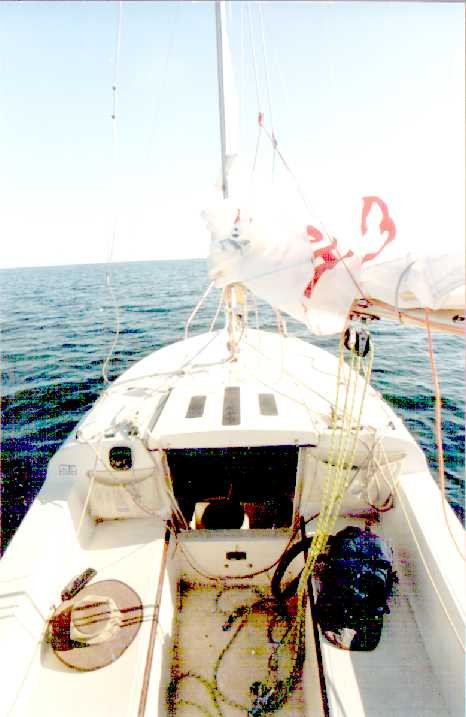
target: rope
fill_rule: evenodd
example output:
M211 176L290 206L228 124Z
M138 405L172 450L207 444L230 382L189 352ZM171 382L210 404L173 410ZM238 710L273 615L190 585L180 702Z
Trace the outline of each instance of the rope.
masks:
M265 35L265 30L262 7L262 3L259 3L258 5L261 30L262 48L264 68L265 77L266 93L272 133L272 137L275 141L273 143L272 166L272 178L274 174L276 153L277 146L275 138L273 119L269 77L267 53Z
M153 140L155 129L159 120L162 103L162 98L166 95L166 91L168 74L169 64L173 50L175 35L177 27L179 14L179 9L181 4L181 0L178 0L174 8L171 22L170 33L164 65L162 73L162 82L158 96L155 103L154 113L150 127L147 143L150 146Z
M223 289L221 293L219 301L217 307L216 312L212 321L209 328L209 334L213 331L219 315L225 298L225 289Z
M264 607L271 604L270 596L261 596L257 588L252 587L253 591L261 597L249 605L242 605L232 612L222 627L225 631L230 629L235 620L241 618L230 639L223 648L219 654L214 665L212 681L207 679L201 675L188 671L173 678L168 689L168 700L170 713L174 714L176 707L184 704L194 707L204 714L212 717L212 713L205 707L191 700L187 700L177 697L179 686L181 682L187 679L193 679L202 685L207 692L215 708L215 716L224 717L219 702L238 710L249 715L253 714L251 706L240 703L230 697L220 688L218 683L220 667L225 656L239 636L252 614L260 607L262 612ZM268 661L270 669L272 664L276 664L276 656L279 649L285 645L291 627L289 623L283 635L279 640L269 640L274 646ZM267 635L271 636L277 617L275 613L273 613L267 629ZM217 613L219 611L218 604L219 594L215 601ZM290 617L284 616L288 621Z
M287 162L284 157L278 146L278 142L274 134L269 132L264 125L262 113L259 113L259 124L260 128L265 134L271 143L274 150L277 154L286 170L294 181L296 189L310 217L313 214L311 206L296 176ZM362 299L368 300L361 286L347 264L344 257L339 251L337 246L332 248L337 256L338 260L341 261ZM321 228L324 238L330 243L332 243L330 235L323 222L319 220L319 224Z
M339 418L338 411L341 377L344 363L343 354L344 348L342 335L340 342L340 349L335 406L333 414L331 443L329 454L329 465L325 479L321 510L306 562L298 584L296 621L289 635L289 641L295 645L293 664L289 674L284 684L286 698L300 677L305 651L305 613L308 581L318 557L325 549L330 534L337 519L343 498L351 479L351 470L356 452L363 410L373 362L373 351L371 343L365 367L361 358L352 352L349 372L346 383L343 411ZM356 404L361 368L363 372L363 386L360 396L359 409ZM341 428L337 425L341 417ZM354 416L357 422L353 425Z
M108 377L108 367L117 345L120 332L121 321L120 320L120 311L113 287L111 283L111 276L109 268L106 277L106 284L113 304L115 315L115 324L114 337L111 346L102 366L102 376L105 384L110 384L110 381ZM115 236L115 229L114 231L114 238Z
M245 20L244 3L240 3L240 68L239 91L239 105L238 110L239 132L239 147L244 146L243 135L244 131L241 119L243 115L243 109L246 104L245 98L246 94L245 87L246 87L245 76Z
M117 126L116 122L117 112L117 94L119 71L119 64L121 44L122 18L122 0L118 2L117 28L115 46L112 92L113 102L111 119L112 117L112 133L114 146L116 145L117 135Z
M198 301L196 305L188 319L185 326L185 332L184 339L187 340L189 333L189 326L201 307L203 303L214 286L214 282L211 282L206 289L201 297Z
M255 51L255 47L253 27L251 16L250 2L247 5L248 22L249 24L249 30L251 46L253 62L253 70L255 83L257 106L257 111L260 112L261 105L261 101L259 85L257 67L257 60Z
M113 199L114 203L113 212L113 222L110 248L107 263L106 283L115 312L115 330L112 344L102 366L102 377L105 384L110 383L107 372L108 366L116 348L120 331L120 312L113 288L111 282L111 275L110 268L113 258L114 249L116 241L118 218L118 204L116 187L117 163L117 115L119 70L122 28L122 0L118 4L117 24L113 72L112 95L112 112L111 116L112 124L112 177Z
M466 562L466 557L463 550L459 547L453 534L446 510L446 497L445 478L444 459L441 420L441 394L433 347L432 335L431 331L429 315L429 309L425 308L425 315L428 344L428 349L431 366L435 398L435 435L437 447L438 475L439 475L440 489L442 497L442 510L446 526L455 547L462 560Z

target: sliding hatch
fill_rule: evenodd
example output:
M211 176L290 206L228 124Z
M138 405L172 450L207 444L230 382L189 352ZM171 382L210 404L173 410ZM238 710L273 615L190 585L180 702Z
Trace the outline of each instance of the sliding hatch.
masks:
M211 448L192 448L167 451L174 492L187 523L193 527L222 528L276 528L291 526L299 449L297 446L261 446L257 447ZM199 513L200 509L207 509L205 525Z

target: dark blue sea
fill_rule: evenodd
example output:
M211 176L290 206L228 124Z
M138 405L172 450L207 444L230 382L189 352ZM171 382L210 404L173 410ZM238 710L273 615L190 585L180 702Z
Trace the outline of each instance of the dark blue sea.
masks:
M113 341L115 326L115 301L119 308L121 327L118 343L109 368L109 378L115 378L133 363L159 347L182 338L186 321L208 283L206 260L116 263L111 268L111 282L115 296L113 300L106 281L107 265L86 265L44 268L5 269L0 271L1 360L2 378L2 547L6 546L45 479L48 460L103 389L102 364ZM374 322L371 329L375 342L375 358L372 382L405 422L425 451L435 474L437 465L434 431L434 402L425 331L403 327L391 322ZM448 499L458 515L464 520L464 340L460 337L437 334L434 338L443 399L443 427ZM220 296L214 291L192 324L191 333L207 330ZM265 329L275 326L273 314L265 305L260 305L260 326ZM312 338L315 343L336 353L337 338ZM289 333L309 338L306 328L289 321Z

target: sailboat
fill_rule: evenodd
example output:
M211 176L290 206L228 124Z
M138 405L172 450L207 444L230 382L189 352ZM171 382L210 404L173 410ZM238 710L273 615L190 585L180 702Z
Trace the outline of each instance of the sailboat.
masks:
M367 327L372 319L387 315L441 330L458 331L464 316L454 270L443 295L424 305L416 303L421 273L418 265L370 264L389 241L394 227L385 204L377 198L366 198L362 214L367 222L371 208L379 211L374 237L361 225L368 242L360 255L343 253L323 229L310 223L288 248L289 273L277 291L278 268L283 269L283 245L263 254L259 226L229 195L229 155L225 96L227 47L223 3L216 3L224 203L205 214L212 234L211 277L223 291L225 328L189 337L153 352L112 382L50 461L46 481L0 562L1 715L9 715L231 715L309 715L367 717L395 715L463 717L465 708L466 575L464 529L431 475L424 454L395 413L369 383L374 344ZM338 357L287 333L281 310L316 328L342 333ZM277 310L277 330L268 332L251 326L251 299L254 295L268 300ZM325 304L326 284L340 277L338 305ZM391 295L375 290L388 270Z

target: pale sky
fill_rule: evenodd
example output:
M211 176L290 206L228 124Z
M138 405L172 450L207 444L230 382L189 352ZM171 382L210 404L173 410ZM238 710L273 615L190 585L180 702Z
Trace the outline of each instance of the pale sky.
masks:
M118 11L118 2L0 2L0 125L1 159L0 186L0 267L106 262L116 221L113 261L146 260L207 256L208 240L200 213L209 204L220 170L217 100L214 2L122 2L115 156L112 141L112 92ZM335 232L345 215L359 211L358 196L377 193L387 201L402 237L421 246L461 246L464 241L464 7L462 3L279 2L245 3L235 0L229 12L233 60L240 101L241 148L250 167L256 142L258 101L269 128L272 124L282 152L299 179L315 210ZM296 193L291 187L282 192L286 176L277 159L274 174L279 199L289 208ZM271 157L262 154L258 177L270 175Z

